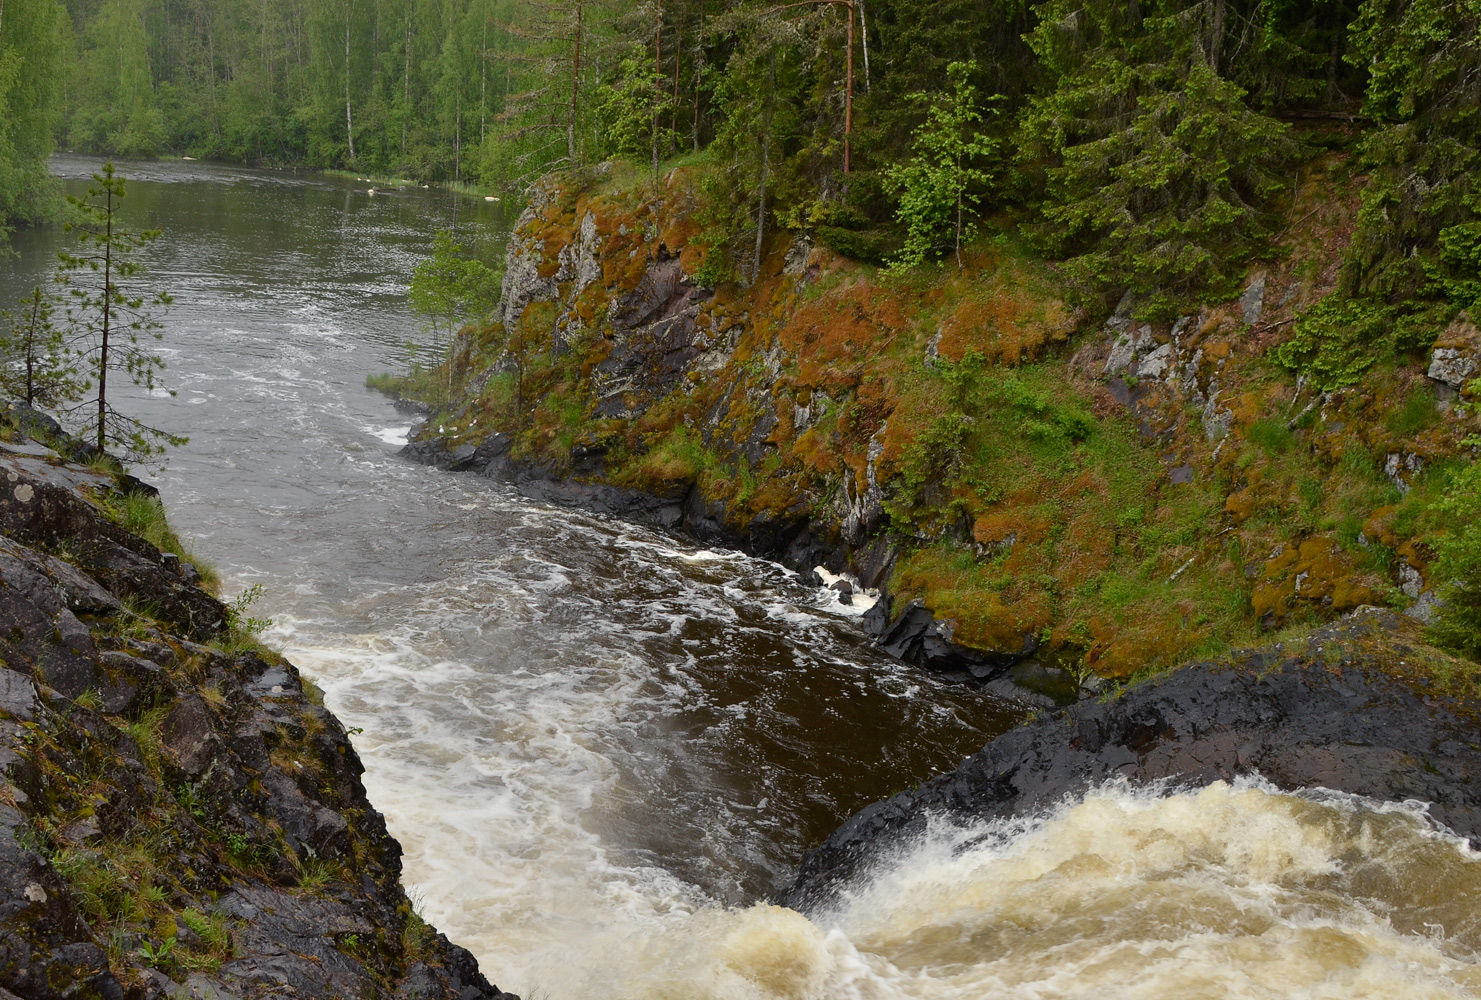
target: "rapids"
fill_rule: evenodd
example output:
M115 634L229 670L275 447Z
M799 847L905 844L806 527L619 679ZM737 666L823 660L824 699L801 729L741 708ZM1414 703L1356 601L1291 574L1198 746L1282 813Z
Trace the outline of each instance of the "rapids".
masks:
M356 733L371 796L406 849L406 878L428 919L478 956L491 980L529 998L1481 997L1478 858L1417 811L1332 795L1289 796L1259 783L1141 791L1111 786L1019 824L962 828L941 824L902 853L883 858L827 912L800 914L765 903L807 850L854 810L948 768L1018 720L1019 711L877 655L849 620L857 613L773 563L697 547L642 529L528 501L495 482L437 472L397 458L412 421L364 386L365 375L402 366L417 327L403 300L407 276L438 228L451 225L488 256L499 252L499 207L430 190L371 196L360 181L179 163L121 165L130 183L126 220L166 230L148 259L152 278L177 296L167 322L165 392L123 404L148 421L193 437L153 476L179 530L222 571L231 594L261 582L266 595L252 612L276 620L268 636L325 689L328 704ZM50 271L59 230L18 233L18 259L0 262L0 294L7 302ZM62 156L53 166L75 192L95 162Z

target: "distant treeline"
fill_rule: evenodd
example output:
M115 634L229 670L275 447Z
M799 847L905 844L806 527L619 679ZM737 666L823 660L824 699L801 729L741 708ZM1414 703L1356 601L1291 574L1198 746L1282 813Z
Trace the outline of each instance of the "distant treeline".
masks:
M1260 248L1301 162L1325 146L1356 152L1372 179L1346 282L1350 296L1424 298L1458 307L1481 295L1481 0L652 0L0 0L0 213L19 220L38 211L40 163L52 136L66 148L141 156L170 153L262 163L309 165L434 181L465 180L516 192L545 170L621 156L652 164L702 152L710 165L708 235L743 277L757 232L808 226L851 256L884 258L899 241L900 165L922 155L921 127L953 92L951 63L964 65L981 117L967 116L984 141L957 144L975 158L969 203L985 215L1011 215L1090 287L1137 289L1168 301L1225 287Z

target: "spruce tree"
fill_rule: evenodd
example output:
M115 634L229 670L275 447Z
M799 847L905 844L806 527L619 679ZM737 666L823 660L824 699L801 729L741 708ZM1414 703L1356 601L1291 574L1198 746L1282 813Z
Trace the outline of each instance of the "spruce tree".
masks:
M1033 102L1023 118L1021 164L1031 172L1042 169L1047 194L1038 235L1049 252L1066 255L1069 274L1098 292L1135 291L1147 316L1166 315L1196 300L1229 296L1271 228L1265 205L1281 188L1281 172L1295 150L1288 126L1248 108L1243 90L1214 70L1197 19L1181 16L1135 18L1124 4L1098 1L1077 9L1067 0L1053 0L1036 8L1043 20L1029 40L1045 65L1059 77L1053 90Z

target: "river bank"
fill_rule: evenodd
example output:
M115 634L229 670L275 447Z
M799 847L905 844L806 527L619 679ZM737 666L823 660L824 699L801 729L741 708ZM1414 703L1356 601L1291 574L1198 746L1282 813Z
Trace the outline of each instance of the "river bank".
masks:
M1367 603L1430 619L1445 581L1434 579L1435 539L1445 528L1435 503L1470 456L1477 417L1462 369L1481 355L1481 336L1466 313L1434 334L1434 348L1375 367L1362 385L1324 393L1285 372L1277 360L1303 312L1332 289L1360 183L1337 156L1322 160L1298 194L1306 213L1274 238L1283 261L1252 269L1241 296L1228 302L1190 302L1175 322L1143 323L1134 297L1078 307L1059 273L1006 230L972 248L962 269L897 275L847 260L800 230L772 234L756 281L705 288L699 169L675 169L656 190L627 177L621 164L542 179L508 243L502 299L492 323L464 331L440 376L459 389L414 435L411 452L445 465L491 467L524 483L549 480L591 502L808 569L819 564L890 592L891 623L910 621L906 655L990 675L1048 651L1071 661L1078 675L1115 679L1248 645L1276 632L1316 627Z
M5 954L0 985L23 998L215 998L285 996L512 998L486 981L475 959L424 922L401 886L401 849L360 783L364 768L342 725L291 663L254 641L243 609L226 606L201 588L201 574L176 551L164 551L130 528L148 531L177 551L154 489L86 457L85 449L27 411L12 409L0 418L0 602L3 705L0 876L8 901L0 917Z

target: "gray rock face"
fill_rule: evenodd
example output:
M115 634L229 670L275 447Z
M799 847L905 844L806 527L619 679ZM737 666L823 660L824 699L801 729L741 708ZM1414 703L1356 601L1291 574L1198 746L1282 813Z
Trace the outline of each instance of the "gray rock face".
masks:
M1144 325L1133 331L1129 331L1118 334L1114 339L1109 357L1103 370L1103 375L1111 376L1126 373L1140 356L1151 349L1154 342L1151 327Z
M700 306L710 295L689 283L677 257L653 261L633 291L611 305L609 316L613 332L612 349L593 374L592 383L599 396L597 412L605 416L628 416L673 390L705 347L698 334L696 320Z
M1415 799L1430 803L1430 815L1457 833L1481 843L1481 747L1476 743L1475 704L1453 700L1417 680L1390 672L1393 666L1416 652L1418 625L1390 612L1370 611L1318 632L1300 646L1249 651L1220 662L1188 665L1107 702L1086 701L1002 735L951 773L860 811L809 855L782 902L805 911L827 905L838 888L872 858L922 831L933 815L961 821L1028 815L1118 776L1137 783L1168 779L1197 785L1257 773L1285 790L1324 787L1388 801Z
M1445 384L1456 390L1462 389L1471 379L1481 376L1481 360L1462 349L1441 347L1433 351L1432 360L1427 372L1428 377Z
M1266 291L1266 276L1262 273L1247 287L1241 296L1239 302L1244 322L1252 326L1259 323L1263 313Z

